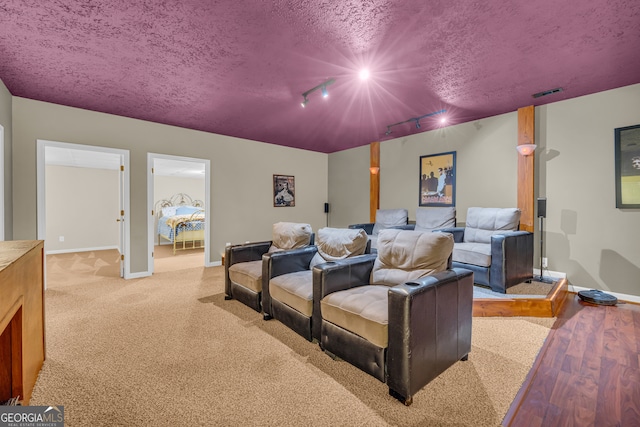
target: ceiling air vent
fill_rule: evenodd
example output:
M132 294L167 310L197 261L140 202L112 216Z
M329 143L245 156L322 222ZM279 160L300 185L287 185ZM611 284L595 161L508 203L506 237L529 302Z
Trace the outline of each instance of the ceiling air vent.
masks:
M553 89L536 93L532 95L533 98L537 98L560 92L564 91L563 90L562 88L557 88Z

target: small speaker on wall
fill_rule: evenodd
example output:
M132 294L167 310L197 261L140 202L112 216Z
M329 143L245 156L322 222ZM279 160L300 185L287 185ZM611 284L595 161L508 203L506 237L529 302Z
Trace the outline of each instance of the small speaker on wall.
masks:
M329 203L324 203L324 213L328 213L329 211Z
M547 199L545 198L539 198L537 199L538 205L537 204L538 217L546 218L546 205Z

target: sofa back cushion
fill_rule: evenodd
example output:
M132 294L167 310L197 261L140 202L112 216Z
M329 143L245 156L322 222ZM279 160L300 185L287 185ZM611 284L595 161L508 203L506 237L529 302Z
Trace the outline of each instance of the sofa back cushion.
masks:
M326 227L318 230L316 238L316 244L318 251L312 260L310 266L311 270L315 265L326 262L338 260L353 256L364 254L367 246L368 238L366 232L362 229L352 229L332 228Z
M415 231L432 231L436 229L447 228L456 226L456 211L455 207L432 207L430 208L418 208L416 211L416 220Z
M521 211L517 208L488 208L472 207L468 209L464 234L464 243L490 243L492 235L501 233L505 231L516 231L519 226Z
M454 244L453 235L448 233L419 232L412 230L386 229L388 230L381 230L378 239L378 252L371 275L371 283L392 286L433 274L447 269Z
M396 226L405 225L408 223L408 209L378 209L376 212L376 218L373 229L372 235L378 235L381 230L384 229Z
M285 222L278 222L273 225L272 234L272 244L269 250L271 252L293 249L308 246L310 243L312 232L310 224Z

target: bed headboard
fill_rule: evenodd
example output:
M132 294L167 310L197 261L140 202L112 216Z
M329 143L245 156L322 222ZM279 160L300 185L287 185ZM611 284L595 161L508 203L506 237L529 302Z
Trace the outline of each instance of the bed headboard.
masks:
M204 202L198 199L192 199L188 194L184 193L176 193L168 199L161 199L157 201L154 206L154 212L156 217L160 218L162 215L162 209L166 207L189 206L193 206L198 207L204 209Z

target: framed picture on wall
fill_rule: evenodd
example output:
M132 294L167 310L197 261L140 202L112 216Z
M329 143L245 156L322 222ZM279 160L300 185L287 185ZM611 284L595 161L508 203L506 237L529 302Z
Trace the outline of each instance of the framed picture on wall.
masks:
M273 175L273 187L274 207L295 207L295 180L294 176L282 175Z
M421 156L419 169L420 173L419 180L419 206L440 206L451 207L455 206L456 182L456 152L448 152L436 154Z
M640 125L636 125L615 129L615 169L616 191L616 208L629 208L636 209L640 208Z

